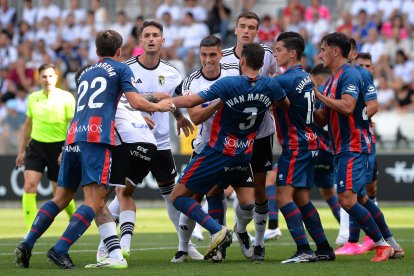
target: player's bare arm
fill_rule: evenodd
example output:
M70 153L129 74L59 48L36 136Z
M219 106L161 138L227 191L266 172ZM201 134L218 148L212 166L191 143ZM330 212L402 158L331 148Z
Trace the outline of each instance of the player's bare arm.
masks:
M332 99L319 93L315 93L315 96L326 106L335 111L340 113L345 116L350 116L354 111L356 104L357 100L350 95L346 94L342 95L341 99Z
M152 103L150 102L142 96L135 92L126 92L125 95L128 100L128 101L132 108L142 111L149 112L155 112L159 111L162 112L173 111L174 109L174 105L171 99L166 99L161 101L157 103Z
M166 99L170 98L170 96L169 94L165 92L161 92L153 93L147 92L149 93L143 93L142 96L150 102L155 103L156 103L164 99Z
M224 103L221 100L215 101L209 105L204 107L203 105L199 105L192 108L188 108L188 112L191 120L195 125L198 125L204 122L210 118L223 104Z
M181 130L183 131L185 136L188 137L191 131L192 134L194 130L194 127L190 121L185 117L179 109L180 108L177 108L173 111L172 112L177 122L177 131L179 136L181 132Z
M379 105L377 100L375 99L376 100L372 100L365 102L367 109L367 114L369 118L370 118L375 115L378 111L379 109Z
M29 117L27 117L22 129L22 137L21 142L19 147L19 151L16 160L16 166L22 166L24 163L25 150L28 143L29 142L32 129L32 119Z

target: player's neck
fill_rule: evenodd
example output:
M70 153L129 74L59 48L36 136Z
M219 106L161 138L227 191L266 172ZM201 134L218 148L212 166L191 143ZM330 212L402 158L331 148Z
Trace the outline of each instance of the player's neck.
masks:
M285 67L287 68L285 69L290 69L292 67L299 65L301 65L300 61L294 60L292 60L288 62Z
M203 66L202 71L202 73L206 78L211 79L215 79L219 76L221 72L220 67L216 68L212 70L206 70Z
M242 71L243 75L244 75L250 78L256 78L259 74L260 76L260 69L256 70L253 69L248 67L246 67L242 69Z
M237 43L235 50L235 53L238 58L242 57L241 56L241 54L243 47L244 46L240 43Z
M335 62L332 64L331 68L329 68L331 71L333 75L337 75L336 74L339 70L344 64L348 63L348 60L344 58L340 58L342 59L339 59Z
M157 66L160 60L160 54L152 54L144 53L138 57L139 62L144 65L144 66L149 68L153 68Z

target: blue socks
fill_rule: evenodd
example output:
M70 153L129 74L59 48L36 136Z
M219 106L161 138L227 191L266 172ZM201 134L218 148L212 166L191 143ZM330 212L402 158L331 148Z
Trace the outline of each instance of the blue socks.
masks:
M367 200L365 204L363 205L371 214L380 231L385 240L386 239L390 238L392 235L385 220L384 216L382 212L376 204L371 200Z
M47 230L61 210L59 208L53 201L48 201L40 208L32 225L32 227L25 239L25 241L28 246L31 251L37 239Z
M350 216L349 217L349 236L348 241L352 243L356 243L359 242L361 228L357 221Z
M274 220L278 220L278 215L279 211L278 207L276 203L276 189L277 189L276 185L274 185L266 187L266 194L268 198L269 206L269 222Z
M383 238L383 237L377 225L374 220L369 211L360 204L356 202L352 207L347 210L346 210L350 216L352 216L355 220L361 227L368 236L375 242L377 242Z
M289 202L289 203L280 208L280 210L284 216L285 219L289 230L292 237L297 245L297 246L304 245L308 244L308 242L304 227L303 226L303 222L301 213L294 202Z
M173 203L174 207L178 210L192 219L198 223L206 229L212 234L214 234L218 232L222 229L222 225L221 225L209 215L204 212L200 204L196 201L190 197L186 196L182 196L176 198Z
M302 215L302 218L307 230L314 241L317 245L323 243L327 241L321 222L320 217L318 212L314 206L311 202L307 202L309 203L305 205L300 208L299 208Z
M55 251L60 255L67 254L70 247L88 228L95 217L95 213L91 207L85 205L81 205L72 216L68 226L58 242L54 246Z
M221 225L224 225L224 211L223 198L224 194L223 194L216 196L206 197L206 199L208 203L208 214Z
M326 201L330 207L334 216L338 222L339 224L340 220L340 209L341 207L338 200L338 196L337 195L333 195Z

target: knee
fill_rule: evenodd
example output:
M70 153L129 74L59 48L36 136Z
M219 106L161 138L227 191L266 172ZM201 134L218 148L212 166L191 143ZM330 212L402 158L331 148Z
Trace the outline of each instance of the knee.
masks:
M353 200L354 199L348 197L340 196L339 198L339 202L342 208L346 210L348 210L357 202Z
M30 179L26 180L25 179L24 186L24 192L27 193L36 193L37 191L38 182L30 180Z

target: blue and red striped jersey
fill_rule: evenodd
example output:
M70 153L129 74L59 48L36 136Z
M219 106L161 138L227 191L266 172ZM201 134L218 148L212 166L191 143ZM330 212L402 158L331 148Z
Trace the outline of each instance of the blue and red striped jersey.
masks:
M319 147L320 150L323 150L327 152L332 153L331 144L330 145L331 142L329 137L328 126L326 126L322 128L320 127L316 124L314 124L314 128L316 133L318 137ZM315 109L323 109L323 103L316 99L315 100ZM323 93L321 92L325 90L325 85L323 85L318 88L318 92L314 92L317 93Z
M220 98L224 104L217 112L213 121L211 129L209 145L212 148L226 155L234 156L251 155L254 141L259 127L264 117L265 113L274 102L282 100L286 97L284 90L280 87L279 82L269 77L260 75L255 78L250 78L244 75L240 76L229 76L218 80L211 86L205 90L198 93L199 96L208 101L211 101Z
M328 116L328 126L333 154L338 154L342 152L353 152L368 153L370 150L370 142L368 134L368 129L369 127L364 98L363 88L363 81L360 72L349 64L344 64L338 71L335 76L331 76L325 89L324 94L333 99L341 99L342 95L348 94L357 100L357 102L353 114L346 116L339 113L325 106Z
M313 122L314 100L314 89L310 75L306 72L302 66L298 64L289 68L282 74L275 77L280 83L290 101L290 107L288 111L284 111L279 108L274 109L274 115L276 122L277 136L280 144L283 150L318 150L318 144L317 135L315 132Z
M364 99L365 103L372 100L377 100L377 91L375 86L373 82L373 78L369 71L357 64L353 65L360 73L363 80L364 85L363 87ZM373 124L370 118L369 120L369 131L368 133L371 143L375 144L376 143L376 139L375 135L373 131Z
M132 71L127 65L113 60L109 58L105 58L94 65L84 70L79 78L75 114L67 133L66 143L69 144L80 141L95 143L103 143L113 145L115 144L114 137L114 121L117 104L122 93L127 92L138 92L131 82L134 80Z

